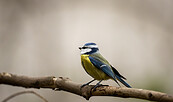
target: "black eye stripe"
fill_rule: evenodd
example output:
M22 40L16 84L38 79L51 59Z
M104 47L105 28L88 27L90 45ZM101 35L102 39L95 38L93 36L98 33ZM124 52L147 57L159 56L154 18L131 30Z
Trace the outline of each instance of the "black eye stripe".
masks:
M81 48L83 49L90 48L85 46L83 47Z

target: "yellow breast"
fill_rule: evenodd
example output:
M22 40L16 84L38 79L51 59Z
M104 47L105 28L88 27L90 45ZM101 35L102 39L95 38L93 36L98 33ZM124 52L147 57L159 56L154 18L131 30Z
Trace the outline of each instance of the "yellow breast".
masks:
M102 71L94 66L91 62L89 58L89 55L87 55L83 54L82 56L81 54L81 61L82 65L87 73L95 79L98 80L106 80L111 78Z

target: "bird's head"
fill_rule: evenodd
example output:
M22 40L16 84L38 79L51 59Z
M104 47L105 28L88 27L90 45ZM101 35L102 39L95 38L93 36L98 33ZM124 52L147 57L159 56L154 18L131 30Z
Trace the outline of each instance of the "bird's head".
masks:
M81 54L91 54L95 53L99 51L98 46L94 43L86 43L83 47L79 47L80 51L81 49Z

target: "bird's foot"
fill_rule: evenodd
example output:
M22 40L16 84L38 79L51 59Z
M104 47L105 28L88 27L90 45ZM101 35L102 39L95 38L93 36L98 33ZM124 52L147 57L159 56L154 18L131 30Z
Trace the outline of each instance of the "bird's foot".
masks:
M101 86L110 86L108 85L99 84L99 88Z
M87 83L82 85L81 84L80 89L87 85L90 85Z
M108 85L96 84L95 86L91 88L91 90L96 91L97 86L98 87L105 86L110 86Z
M87 83L80 86L80 89L87 85L88 85L94 81L96 80L94 79L92 80Z

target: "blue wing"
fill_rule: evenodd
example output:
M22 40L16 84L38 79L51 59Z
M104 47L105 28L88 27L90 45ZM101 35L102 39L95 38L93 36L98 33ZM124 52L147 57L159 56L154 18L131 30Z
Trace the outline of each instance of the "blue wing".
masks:
M115 75L109 66L98 60L90 56L89 57L89 58L92 64L97 68L101 70L109 76L115 80L115 83L116 81L119 86L120 86L115 77Z
M127 87L132 87L126 83L122 78L126 79L119 74L119 73L116 75L109 65L104 64L104 63L97 59L90 56L89 57L89 58L92 64L97 68L101 70L109 76L114 79L115 82L120 86L116 79L117 79L123 84Z

